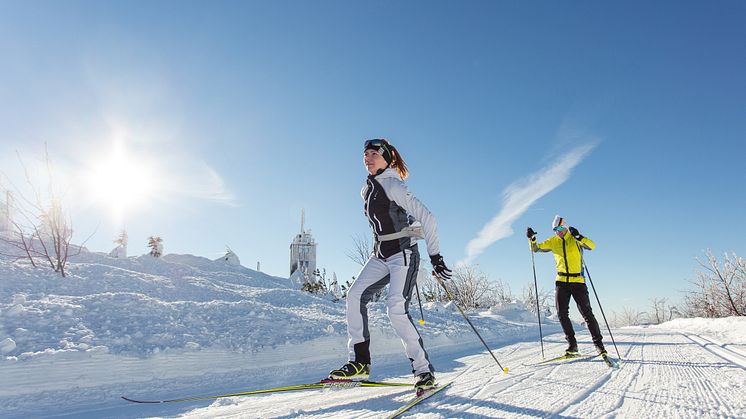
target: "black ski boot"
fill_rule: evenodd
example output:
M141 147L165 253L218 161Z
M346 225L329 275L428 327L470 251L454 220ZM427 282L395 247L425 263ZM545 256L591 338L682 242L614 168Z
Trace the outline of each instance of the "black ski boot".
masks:
M417 380L414 386L418 396L425 391L436 387L435 379L434 375L430 372L425 373L417 374L416 378Z
M598 353L602 358L606 358L608 355L603 344L597 344L596 347Z
M340 368L330 372L329 378L333 380L347 380L358 381L367 380L370 375L370 365L352 361L350 361Z
M566 350L565 352L565 356L568 357L575 357L580 355L580 354L578 350L577 344L570 344Z

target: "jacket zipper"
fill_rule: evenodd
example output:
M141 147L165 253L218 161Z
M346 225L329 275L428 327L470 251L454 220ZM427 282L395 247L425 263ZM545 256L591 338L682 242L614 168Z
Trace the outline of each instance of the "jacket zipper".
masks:
M378 233L375 225L375 221L373 218L376 214L371 214L370 209L370 201L372 197L375 187L371 180L369 179L367 180L368 188L367 195L365 205L365 212L368 219L371 224L372 224L374 232L377 236ZM380 243L376 241L374 244L374 252L378 257L382 257L380 250Z
M567 259L566 244L565 238L563 237L562 236L563 246L563 250L564 262L566 269L565 273L567 274L566 277L566 282L569 283L569 277L570 279L569 272L569 267Z

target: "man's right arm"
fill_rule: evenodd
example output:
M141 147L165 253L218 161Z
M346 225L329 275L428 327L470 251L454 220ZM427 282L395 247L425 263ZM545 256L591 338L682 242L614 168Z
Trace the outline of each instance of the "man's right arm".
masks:
M537 240L532 240L531 243L531 247L534 252L550 252L551 250L551 237L543 242L537 244Z

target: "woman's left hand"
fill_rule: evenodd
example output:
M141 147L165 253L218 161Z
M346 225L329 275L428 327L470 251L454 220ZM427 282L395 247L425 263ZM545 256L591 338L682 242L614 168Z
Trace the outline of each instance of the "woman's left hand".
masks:
M435 275L444 280L450 279L452 276L452 272L445 264L443 258L440 254L430 256L431 263L433 267Z

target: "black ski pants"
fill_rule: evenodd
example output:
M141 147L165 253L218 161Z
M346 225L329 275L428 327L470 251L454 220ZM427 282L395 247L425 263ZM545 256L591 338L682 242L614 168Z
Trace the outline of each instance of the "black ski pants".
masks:
M560 323L570 346L577 346L575 335L569 316L569 304L571 296L575 301L577 306L591 334L593 343L599 348L603 348L602 337L598 323L592 311L587 285L583 283L560 282L556 281L556 307Z

